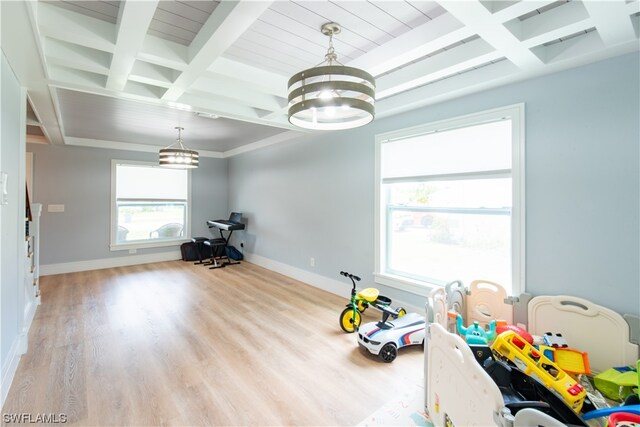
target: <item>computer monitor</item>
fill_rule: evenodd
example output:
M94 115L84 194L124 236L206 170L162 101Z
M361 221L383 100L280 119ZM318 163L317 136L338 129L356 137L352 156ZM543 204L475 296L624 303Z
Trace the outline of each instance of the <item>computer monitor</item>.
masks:
M233 212L230 214L229 221L233 222L240 223L242 218L242 213L237 212Z

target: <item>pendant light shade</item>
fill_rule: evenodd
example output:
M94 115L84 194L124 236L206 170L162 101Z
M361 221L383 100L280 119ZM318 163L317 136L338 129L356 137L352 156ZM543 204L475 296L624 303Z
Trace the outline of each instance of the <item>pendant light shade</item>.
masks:
M188 169L197 168L199 165L199 155L197 151L191 150L184 147L182 138L181 137L181 131L185 129L181 127L175 127L178 131L178 137L177 142L159 151L159 165L163 167L178 169ZM180 147L174 147L177 143Z
M322 25L322 33L329 36L329 48L323 62L317 66L300 72L291 77L288 82L289 122L296 126L309 129L326 130L348 129L364 125L372 121L375 115L375 80L372 75L361 69L345 66L339 63L333 45L333 35L340 33L341 29L338 24L332 22Z

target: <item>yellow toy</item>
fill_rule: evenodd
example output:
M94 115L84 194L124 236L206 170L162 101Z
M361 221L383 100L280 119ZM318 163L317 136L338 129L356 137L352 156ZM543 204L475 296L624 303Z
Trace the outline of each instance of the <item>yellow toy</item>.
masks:
M550 389L555 390L576 413L580 412L586 396L584 388L553 362L527 342L521 338L513 331L506 331L499 335L491 346L494 356L500 359L510 361L526 374L537 379Z

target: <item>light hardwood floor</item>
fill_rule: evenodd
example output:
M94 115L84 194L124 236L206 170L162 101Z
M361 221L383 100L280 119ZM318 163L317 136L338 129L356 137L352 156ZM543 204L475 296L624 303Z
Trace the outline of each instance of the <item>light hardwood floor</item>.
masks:
M42 304L38 309L29 336L29 349L21 360L2 413L65 414L72 425L355 425L407 387L421 383L423 375L423 351L418 347L402 349L394 363L387 364L359 349L354 334L342 333L337 319L346 300L249 263L214 270L182 261L176 261L41 277ZM378 320L379 314L372 309L365 311L364 322Z

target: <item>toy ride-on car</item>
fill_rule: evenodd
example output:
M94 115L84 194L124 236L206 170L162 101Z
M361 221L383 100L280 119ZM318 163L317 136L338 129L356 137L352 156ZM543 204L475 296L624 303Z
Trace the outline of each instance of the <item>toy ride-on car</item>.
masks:
M350 333L358 329L361 323L362 319L361 315L370 305L375 307L383 313L383 323L390 317L395 319L406 314L406 311L401 306L396 309L391 308L391 299L387 297L379 295L379 291L374 288L367 288L357 293L355 282L362 280L357 276L341 270L340 274L350 279L352 283L351 296L350 300L346 307L340 314L340 325L343 331Z
M411 345L423 345L425 336L425 317L415 313L410 313L399 318L389 321L372 322L362 325L358 331L358 343L372 354L377 355L385 362L389 363L395 360L399 348Z

